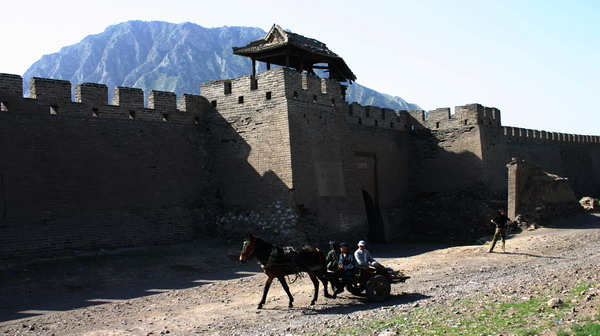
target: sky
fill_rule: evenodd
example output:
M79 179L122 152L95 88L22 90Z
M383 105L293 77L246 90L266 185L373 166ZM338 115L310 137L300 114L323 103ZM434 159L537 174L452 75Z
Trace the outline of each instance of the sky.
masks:
M263 1L105 0L101 1L35 0L24 1L0 0L3 15L0 24L0 73L22 74L43 55L58 52L61 47L78 43L87 35L100 33L110 25L130 20L157 20L175 23L190 22L206 27L235 26L259 27L267 31L275 23L296 33L319 40L343 58L358 78L357 82L378 91L398 96L427 110L476 103L501 109L503 125L566 133L600 135L600 1L564 0L405 0L382 1L346 0Z

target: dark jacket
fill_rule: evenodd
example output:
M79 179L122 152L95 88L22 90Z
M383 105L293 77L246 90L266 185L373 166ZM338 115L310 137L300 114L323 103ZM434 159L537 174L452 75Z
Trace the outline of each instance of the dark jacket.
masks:
M332 271L338 271L338 267L339 257L340 252L336 249L334 249L329 251L326 257L327 269L327 270Z
M496 228L506 228L507 224L510 220L506 215L502 215L498 214L497 216L492 219L492 221L496 226Z

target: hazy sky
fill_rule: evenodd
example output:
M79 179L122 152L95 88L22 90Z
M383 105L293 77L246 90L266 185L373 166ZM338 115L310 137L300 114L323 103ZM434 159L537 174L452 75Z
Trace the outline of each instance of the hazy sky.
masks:
M38 0L23 1L1 0L2 16L0 23L0 72L20 74L43 55L57 52L61 47L79 42L87 35L101 33L107 26L129 20L158 20L176 23L189 21L205 27L232 26L253 26L267 30L275 23L300 34L320 40L345 59L358 78L358 83L382 92L400 96L427 109L477 103L502 109L503 125L569 133L600 135L600 1L485 0L343 1L251 1L113 0L94 1Z

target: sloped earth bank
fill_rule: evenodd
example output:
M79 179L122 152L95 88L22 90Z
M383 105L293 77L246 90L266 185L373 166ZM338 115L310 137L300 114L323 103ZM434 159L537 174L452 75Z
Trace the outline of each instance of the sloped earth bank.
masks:
M257 310L265 278L257 264L239 266L234 262L242 242L202 242L83 256L26 265L4 265L0 273L0 334L15 335L239 335L328 334L344 333L349 328L360 331L372 321L406 315L420 309L429 309L433 312L448 311L465 316L479 313L477 306L454 306L458 299L474 298L481 301L499 302L508 298L525 299L544 293L567 301L572 307L556 326L545 327L541 334L552 335L559 329L597 313L600 299L597 288L600 283L600 216L587 214L565 220L553 226L519 234L508 239L506 252L486 253L488 245L451 247L421 244L381 245L371 247L371 251L383 263L404 271L412 277L404 284L392 285L392 297L384 303L374 304L345 292L336 299L326 299L321 294L316 305L310 306L312 286L306 277L297 279L290 287L295 297L294 308L287 308L287 297L278 282L274 282L264 309ZM570 298L569 290L583 283L595 285ZM429 316L422 314L410 323L427 327ZM511 334L492 325L485 334ZM377 335L386 331L384 326L380 330L364 328L364 333ZM405 334L399 327L390 325L392 333ZM511 313L516 321L523 318L517 313ZM540 320L546 314L540 309Z

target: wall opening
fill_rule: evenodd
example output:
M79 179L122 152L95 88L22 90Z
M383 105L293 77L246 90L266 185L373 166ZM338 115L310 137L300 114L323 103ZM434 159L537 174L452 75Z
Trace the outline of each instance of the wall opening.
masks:
M98 108L92 108L92 116L94 117L98 117Z
M5 112L9 111L8 110L7 104L4 102L0 102L0 111Z
M439 128L440 126L440 122L436 122L436 128Z
M313 102L317 102L317 95L313 95Z
M217 100L212 100L211 103L212 108L213 107L217 107Z
M167 122L169 121L169 114L162 114L162 121Z
M385 242L385 236L383 223L383 219L379 210L373 199L370 194L366 190L362 190L363 197L368 223L368 240L373 243L381 242Z
M238 104L243 104L244 102L244 96L239 96L238 99Z
M298 93L299 92L295 91L293 93L294 98L298 98Z
M232 83L230 82L224 82L224 94L231 94L232 92Z
M369 242L380 242L385 241L385 235L383 218L379 210L379 195L378 186L377 161L375 153L360 152L362 153L355 153L356 170L355 172L358 179L359 186L362 191L365 212L367 219L367 230Z
M59 109L57 105L51 105L50 108L50 114L57 115L58 115Z
M129 112L129 119L135 119L136 115L135 111L131 110Z
M266 94L265 98L267 99L265 100L271 100L272 98L272 93L271 91L267 91Z
M194 124L197 125L200 123L200 117L198 116L194 116Z

